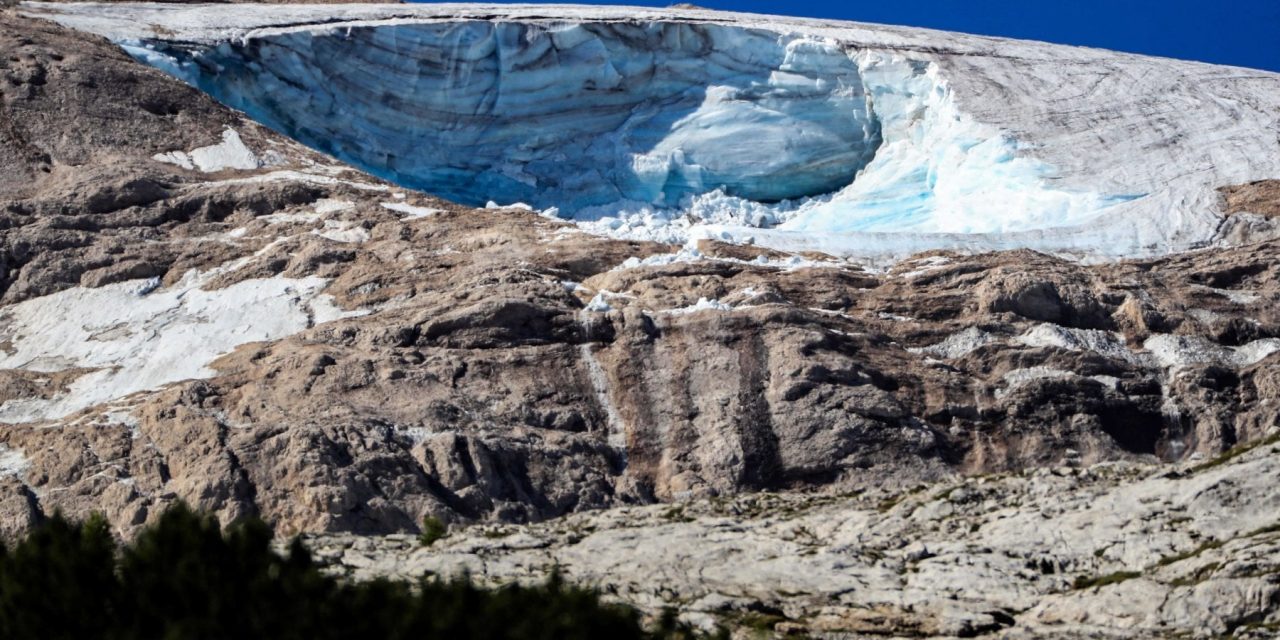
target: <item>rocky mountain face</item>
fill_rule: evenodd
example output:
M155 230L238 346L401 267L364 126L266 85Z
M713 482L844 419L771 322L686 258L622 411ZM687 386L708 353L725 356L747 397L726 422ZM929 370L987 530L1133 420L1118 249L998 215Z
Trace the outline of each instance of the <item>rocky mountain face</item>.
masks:
M404 192L326 161L93 39L35 20L9 15L6 119L5 306L5 444L22 468L7 479L13 527L58 508L75 513L101 508L125 527L178 497L226 517L260 513L286 531L410 531L425 513L451 520L532 521L583 509L778 489L898 486L955 475L1136 458L1181 460L1261 437L1277 422L1277 279L1274 242L1093 267L1032 252L923 254L877 272L852 262L704 241L697 250L595 237L559 221L516 209L471 209ZM102 323L83 338L107 349L137 349L120 335L143 331L199 352L213 307L231 304L246 336L196 374L167 379L150 366L185 366L162 358L102 360L49 345L51 327L85 322L56 314L101 313L88 293L140 281L121 300L136 305L192 278L215 299L204 307L163 306L151 316ZM271 308L240 296L245 286L321 279L327 310L307 308L299 324L271 334ZM1274 208L1271 183L1228 187L1230 206L1264 217ZM73 402L86 379L115 389L93 407ZM160 384L158 390L107 374L122 370ZM184 168L172 160L174 149L196 149Z
M282 533L379 534L414 532L428 514L455 528L442 550L414 550L406 538L314 537L329 561L355 571L399 575L466 567L487 580L534 579L552 564L650 610L677 604L690 621L767 619L776 631L887 634L1067 633L1216 634L1277 624L1275 436L1280 420L1279 180L1219 185L1224 235L1213 248L1149 258L1089 263L1032 251L928 251L888 265L711 240L678 245L605 237L526 208L468 208L380 181L272 132L99 39L10 9L0 15L0 325L0 528L11 535L50 513L104 512L124 537L177 499L222 517L262 516ZM1259 442L1248 454L1205 467L1224 451Z

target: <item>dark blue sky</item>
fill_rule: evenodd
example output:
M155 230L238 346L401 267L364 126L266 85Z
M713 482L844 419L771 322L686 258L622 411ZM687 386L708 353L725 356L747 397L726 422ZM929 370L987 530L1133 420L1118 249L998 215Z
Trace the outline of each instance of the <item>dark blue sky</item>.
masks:
M1025 38L1280 71L1280 0L843 0L821 1L755 0L696 0L692 3L710 8L799 16L831 18L926 27L980 34ZM612 2L576 1L580 3L667 6L677 0Z

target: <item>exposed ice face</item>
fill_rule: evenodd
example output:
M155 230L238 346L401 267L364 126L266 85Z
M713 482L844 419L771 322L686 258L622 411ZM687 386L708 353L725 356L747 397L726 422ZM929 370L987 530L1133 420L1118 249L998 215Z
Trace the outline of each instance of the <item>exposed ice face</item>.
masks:
M203 46L134 42L125 46L137 58L169 71L290 136L384 178L467 204L526 202L613 232L634 228L641 237L676 220L763 227L814 235L874 232L995 233L1079 224L1128 196L1053 189L1054 168L1022 154L1014 138L962 115L932 64L897 55L849 49L829 39L740 27L676 22L559 24L465 21L291 30Z
M1009 135L975 123L957 109L950 91L931 66L897 56L867 52L859 56L861 72L882 130L883 142L875 159L853 183L827 200L805 206L782 228L810 232L863 232L1000 233L1072 225L1087 221L1109 206L1137 197L1058 189L1049 185L1055 168L1022 153L1019 143Z
M813 40L785 39L764 31L671 23L540 26L507 22L470 21L289 33L193 51L168 50L174 61L157 52L134 49L139 58L180 74L220 99L305 142L394 181L472 205L521 201L571 214L583 208L626 200L674 206L685 196L720 188L737 197L767 201L821 194L843 188L871 159L881 140L854 62L837 48Z

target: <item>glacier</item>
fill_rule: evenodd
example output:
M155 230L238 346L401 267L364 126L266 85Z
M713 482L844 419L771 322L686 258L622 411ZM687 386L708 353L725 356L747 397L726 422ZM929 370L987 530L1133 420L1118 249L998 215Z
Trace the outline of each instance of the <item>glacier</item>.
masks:
M139 53L142 60L170 57L162 66L263 123L383 178L466 204L526 202L571 213L624 200L662 205L717 188L746 199L772 201L832 192L847 184L871 159L881 140L854 62L837 50L798 40L784 43L764 32L683 24L541 26L473 21L289 33L197 50L159 46Z
M176 76L284 134L389 181L468 205L527 203L611 236L681 242L705 237L841 255L903 255L935 247L980 250L1027 247L1088 258L1148 255L1210 245L1222 226L1216 187L1280 174L1280 140L1257 133L1276 129L1276 75L1076 48L908 29L676 9L479 5L291 7L116 5L46 6L56 20L110 37L136 58Z
M810 232L890 231L991 232L1055 226L1083 221L1125 198L1055 189L1047 184L1053 168L1017 154L1017 141L961 117L930 65L903 58L847 51L836 42L739 27L671 22L536 25L512 22L467 21L288 32L200 48L134 41L124 45L135 57L166 70L283 133L388 180L469 205L527 203L577 219L616 219L643 212L665 219L686 215Z

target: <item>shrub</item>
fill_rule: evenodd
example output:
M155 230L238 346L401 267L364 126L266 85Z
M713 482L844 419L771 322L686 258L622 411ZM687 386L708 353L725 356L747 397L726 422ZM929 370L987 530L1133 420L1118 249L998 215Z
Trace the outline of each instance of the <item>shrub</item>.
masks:
M444 537L447 533L447 527L441 520L429 515L423 518L422 530L418 540L422 546L430 546L436 541Z
M1073 582L1072 587L1077 590L1102 587L1127 581L1141 576L1141 572L1125 571L1122 571L1100 576L1079 576Z

